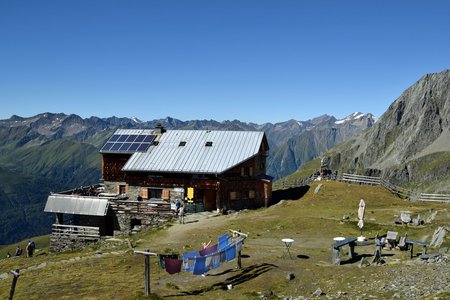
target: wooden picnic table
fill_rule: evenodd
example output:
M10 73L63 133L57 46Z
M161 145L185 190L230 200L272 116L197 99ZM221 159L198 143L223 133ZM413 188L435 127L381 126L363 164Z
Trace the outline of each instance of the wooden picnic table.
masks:
M422 241L412 240L407 239L405 242L410 248L410 258L413 258L413 251L414 245L420 245L423 247L423 251L422 254L426 254L427 250L427 247L430 246L430 243Z

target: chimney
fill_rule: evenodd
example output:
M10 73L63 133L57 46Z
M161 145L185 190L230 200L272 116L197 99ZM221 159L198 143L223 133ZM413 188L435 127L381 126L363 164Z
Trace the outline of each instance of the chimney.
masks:
M166 132L166 131L162 125L161 123L157 123L155 127L154 132L156 134L161 134L165 132Z

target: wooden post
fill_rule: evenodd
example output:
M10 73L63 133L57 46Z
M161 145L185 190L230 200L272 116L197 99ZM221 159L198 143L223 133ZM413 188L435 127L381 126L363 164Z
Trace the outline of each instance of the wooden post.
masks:
M334 248L336 247L332 246L332 263L335 265L340 265L340 249L338 248Z
M352 241L349 245L349 258L352 259L355 257L354 246L355 248L355 243L353 242Z
M150 286L150 257L147 255L145 255L145 285L144 292L145 296L147 296L151 293ZM146 248L146 252L149 252L148 248L147 250Z
M11 274L14 276L13 279L11 286L10 292L8 300L12 300L14 295L16 284L18 279L20 275L19 273L19 269L14 270L16 271L11 271Z
M149 249L145 249L144 251L134 251L135 254L143 254L145 257L145 269L144 274L145 280L144 285L145 283L144 292L145 296L149 296L150 292L151 294L150 283L150 256L157 256L157 253L153 253L149 252Z
M238 231L234 230L230 229L230 230L233 234L234 235L238 235L243 237L242 244L244 243L245 238L249 237L248 236L247 234L241 233L240 229L236 230ZM237 268L240 269L242 268L241 261L241 251L238 251L237 256L238 256L237 261Z

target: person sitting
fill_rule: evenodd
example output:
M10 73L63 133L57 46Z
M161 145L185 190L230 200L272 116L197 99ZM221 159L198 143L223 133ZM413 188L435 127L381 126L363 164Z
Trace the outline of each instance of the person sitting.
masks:
M21 255L23 251L23 249L19 246L17 246L15 254L15 256L21 256Z

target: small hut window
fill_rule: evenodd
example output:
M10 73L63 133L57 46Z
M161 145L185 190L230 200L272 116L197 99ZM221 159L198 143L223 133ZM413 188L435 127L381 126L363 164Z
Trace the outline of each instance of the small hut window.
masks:
M180 141L179 145L177 146L185 146L186 145L186 141Z
M206 147L212 147L213 143L212 141L207 141L205 144Z
M255 190L249 190L248 196L249 194L249 199L254 199L255 197Z
M237 194L234 190L233 192L230 192L230 200L236 200L237 198Z

